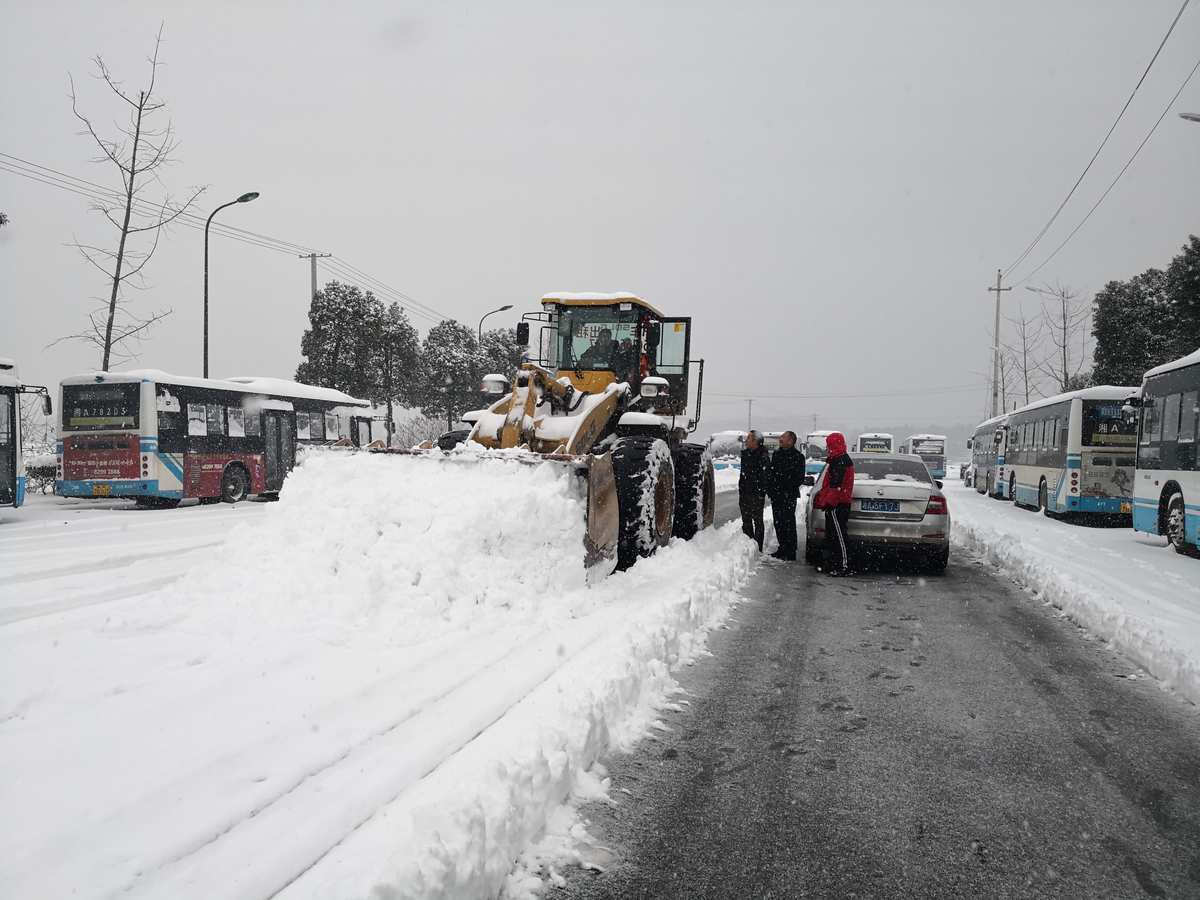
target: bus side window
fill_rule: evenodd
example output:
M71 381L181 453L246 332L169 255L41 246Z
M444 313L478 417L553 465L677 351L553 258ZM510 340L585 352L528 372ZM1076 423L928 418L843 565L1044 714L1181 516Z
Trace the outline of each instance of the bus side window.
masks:
M248 436L257 437L261 436L262 432L261 428L262 416L261 412L255 411L247 411L244 417L244 422L245 434Z
M207 404L206 410L207 432L208 436L217 436L224 435L226 431L224 420L224 407L218 404Z
M1162 433L1162 441L1167 442L1173 442L1177 440L1180 432L1180 420L1181 394L1173 394L1165 398Z
M1182 395L1181 408L1181 421L1178 441L1193 441L1197 439L1200 422L1200 391L1191 391Z

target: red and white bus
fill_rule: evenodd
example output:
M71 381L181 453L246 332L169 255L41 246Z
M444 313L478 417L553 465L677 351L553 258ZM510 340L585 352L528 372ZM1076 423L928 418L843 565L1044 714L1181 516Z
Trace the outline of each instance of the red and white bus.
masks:
M336 390L269 378L206 379L172 375L152 369L122 372L98 372L66 378L61 383L56 493L65 497L133 497L142 506L174 506L187 497L206 502L237 502L252 494L276 493L294 464L296 444L370 443L371 405Z

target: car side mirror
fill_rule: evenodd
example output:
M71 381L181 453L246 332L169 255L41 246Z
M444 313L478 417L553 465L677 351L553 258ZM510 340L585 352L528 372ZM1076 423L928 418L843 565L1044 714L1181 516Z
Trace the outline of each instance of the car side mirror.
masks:
M516 329L516 338L517 342L523 345L527 345L529 341L529 323L525 321L517 322Z
M43 398L43 414L48 417L53 414L53 406L51 398L47 393Z
M809 487L815 486L815 476L811 475L806 475L803 479L803 485Z
M935 482L934 482L936 486L939 490L943 489L944 485L942 480L935 480Z

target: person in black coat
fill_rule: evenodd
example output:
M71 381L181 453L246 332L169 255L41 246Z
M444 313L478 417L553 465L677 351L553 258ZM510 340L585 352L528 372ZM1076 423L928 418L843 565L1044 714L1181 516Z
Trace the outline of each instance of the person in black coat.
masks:
M762 445L758 433L752 430L747 434L744 448L741 452L741 462L738 486L739 490L739 507L741 512L743 532L757 542L759 550L763 549L764 533L764 516L765 498L769 484L771 461L769 452Z
M797 501L805 474L806 458L796 447L796 434L792 431L786 431L781 435L780 446L773 455L769 488L773 512L774 525L779 546L773 557L778 559L792 561L796 559L797 549L797 534L796 511Z

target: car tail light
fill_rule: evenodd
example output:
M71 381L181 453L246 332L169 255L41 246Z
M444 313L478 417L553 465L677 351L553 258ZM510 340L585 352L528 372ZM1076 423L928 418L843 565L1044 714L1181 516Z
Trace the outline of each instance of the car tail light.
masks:
M932 494L929 499L925 513L925 515L948 515L948 509L945 496L940 494Z

